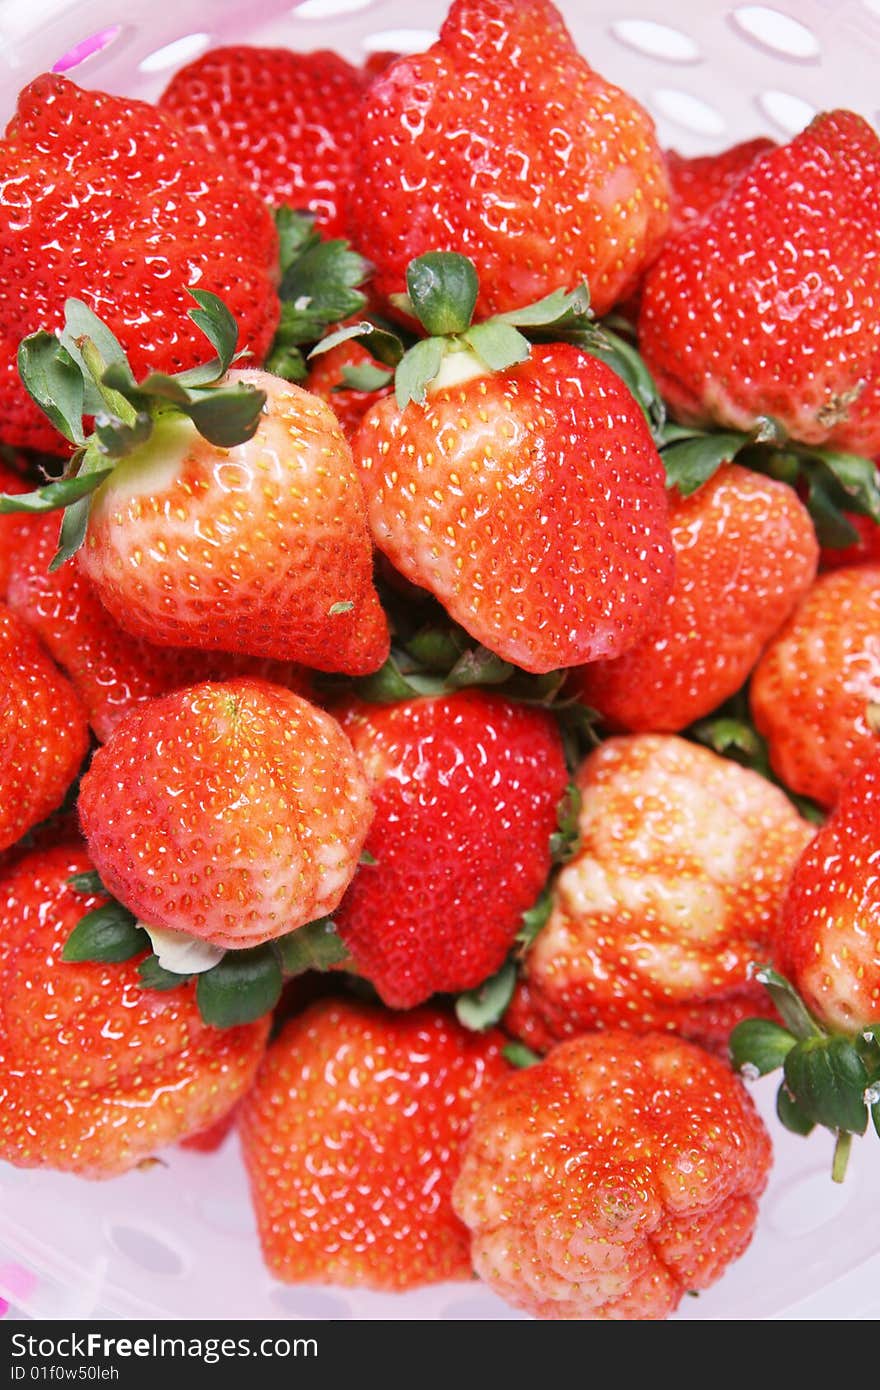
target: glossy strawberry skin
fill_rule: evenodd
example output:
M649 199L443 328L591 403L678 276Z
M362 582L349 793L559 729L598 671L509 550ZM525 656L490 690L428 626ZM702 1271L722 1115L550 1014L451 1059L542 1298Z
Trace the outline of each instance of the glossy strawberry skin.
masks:
M665 234L668 216L666 174L650 118L633 99L604 80L578 55L556 8L545 0L454 0L437 42L428 52L399 60L371 88L361 114L360 139L351 206L351 230L360 250L376 268L376 288L383 297L404 289L403 272L410 259L433 250L459 251L474 260L481 278L478 318L517 307L586 278L597 315L626 295Z
M61 453L68 447L26 393L17 375L16 356L19 342L28 332L61 327L65 297L80 297L99 313L125 347L138 380L152 370L171 373L204 361L211 351L187 312L194 307L187 285L219 294L239 323L239 346L261 361L270 346L278 318L277 237L270 213L235 172L178 129L174 121L148 104L81 89L59 74L44 74L24 88L0 149L0 376L4 406L0 437L7 443Z
M409 1008L437 993L473 989L500 968L522 924L521 916L538 898L551 868L550 837L556 826L556 806L566 787L567 775L557 726L549 714L482 692L466 691L379 707L355 702L336 712L366 772L377 812L365 845L377 864L362 865L333 919L356 964L390 1007Z
M831 807L848 777L875 750L876 742L868 707L880 701L880 564L865 565L821 574L775 639L769 644L755 670L750 685L750 705L756 728L767 739L772 768L789 788Z
M81 765L88 747L88 729L85 713L72 686L56 668L27 625L8 609L0 604L0 746L4 752L0 764L0 852L8 848L61 804Z
M364 485L370 526L376 544L407 579L433 592L454 619L491 650L528 671L541 672L620 654L655 623L672 586L674 564L663 469L641 412L619 378L604 363L569 345L535 347L528 361L501 373L479 375L453 386L435 388L423 406L412 402L401 413L392 397L369 410L352 444Z
M215 1123L240 1098L252 1079L265 1044L269 1019L223 1031L207 1027L198 1015L193 984L164 994L141 989L136 960L117 964L65 963L60 956L65 942L83 914L106 900L74 892L67 879L92 867L80 843L71 841L21 857L0 881L0 1157L18 1166L54 1168L92 1178L110 1177L131 1168L163 1146Z
M695 157L684 157L673 151L665 151L665 160L671 188L669 236L673 236L701 218L726 196L756 159L776 147L775 142L764 136L737 144L719 153Z
M572 688L616 730L677 732L716 708L743 685L767 641L776 633L815 577L819 549L810 516L792 488L734 464L724 466L689 498L671 492L670 521L676 564L674 587L656 627L616 660L592 662L572 675Z
M345 200L350 181L358 108L366 83L366 75L332 51L322 50L306 54L281 49L237 45L212 49L176 73L158 103L176 118L189 135L235 166L265 204L312 211L326 236L339 236L345 233Z
M136 705L207 679L226 679L238 675L259 676L309 696L309 675L301 668L285 663L186 648L160 647L126 633L112 618L78 564L65 564L50 573L49 566L57 547L59 523L55 513L23 519L10 565L8 600L10 608L27 622L76 689L97 739L105 743L122 718Z
M77 558L105 607L127 633L158 645L207 648L361 675L379 668L389 652L388 627L372 582L372 549L366 522L363 491L353 466L351 452L333 412L306 391L260 370L231 371L228 378L267 392L267 407L254 438L230 449L220 449L198 435L190 422L179 417L158 424L150 441L126 459L95 494L90 508L86 541ZM336 604L350 606L331 613Z
M818 445L830 439L858 396L880 344L880 218L874 200L864 194L880 180L880 140L859 116L842 111L823 114L787 145L758 158L714 211L669 242L646 277L639 326L640 349L675 417L687 423L751 429L761 417L771 416L796 440Z
M880 835L880 756L876 753L845 783L836 807L797 862L787 894L779 950L780 966L819 1021L832 1031L853 1034L880 1020L880 894L876 869L878 839Z
M508 1070L501 1056L501 1035L468 1033L442 1012L428 1008L397 1016L360 1003L325 1000L288 1024L269 1052L238 1118L264 1258L273 1276L287 1282L328 1283L397 1291L446 1280L470 1278L467 1233L453 1214L449 1200L462 1145L478 1105Z
M506 1022L514 1028L525 1023L527 1041L535 1014L549 1037L568 1038L597 1028L672 1031L711 1047L722 1048L732 1027L744 1018L766 1012L762 988L748 976L750 963L773 958L784 894L795 862L813 833L780 790L755 773L675 736L638 735L607 740L586 759L576 778L582 796L579 849L555 882L551 915L524 960L528 998Z
M471 1231L475 1271L508 1302L544 1319L660 1319L673 1312L686 1291L709 1288L750 1243L771 1160L770 1141L745 1089L727 1065L680 1039L612 1033L589 1035L560 1045L541 1063L518 1072L500 1084L476 1116L453 1195L455 1210Z
M349 741L332 718L290 691L250 677L205 684L163 697L129 713L94 759L81 785L78 811L91 854L108 890L147 924L190 933L224 947L239 948L261 944L333 911L354 874L372 814L367 787Z

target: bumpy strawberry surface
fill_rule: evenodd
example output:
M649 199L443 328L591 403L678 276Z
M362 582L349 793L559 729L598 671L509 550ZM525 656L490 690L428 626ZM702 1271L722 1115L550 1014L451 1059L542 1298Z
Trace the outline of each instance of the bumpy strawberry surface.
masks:
M751 1238L771 1159L769 1138L744 1088L726 1065L680 1039L612 1033L590 1035L558 1046L544 1061L503 1081L477 1114L454 1190L454 1208L471 1230L474 1268L506 1300L541 1317L573 1319L658 1319L674 1311L686 1290L703 1291L744 1251Z
M206 441L186 418L160 420L151 439L122 462L92 497L86 543L77 559L116 622L132 635L157 644L217 649L355 674L374 671L388 654L388 630L372 580L372 550L366 523L363 494L346 440L332 411L308 392L259 370L230 371L227 378L267 392L267 409L252 440L225 450Z
M750 687L750 702L755 725L768 741L770 759L775 772L793 790L831 807L849 774L877 748L876 720L868 707L880 703L880 564L841 569L820 576L757 664Z
M781 791L757 774L696 745L670 735L639 735L608 740L585 760L576 780L581 792L580 849L555 882L551 915L524 961L529 1003L551 1036L567 1037L599 1027L623 1027L640 1032L665 1028L714 1047L724 1043L734 1023L763 1009L762 989L747 976L750 962L772 958L784 895L795 861L813 833Z
M674 563L662 466L642 414L618 376L603 363L572 346L537 346L525 363L496 374L481 372L455 385L431 387L424 406L411 401L401 412L392 397L369 410L352 444L367 496L369 522L375 541L407 579L432 591L454 618L488 648L531 673L621 654L655 623L672 586Z
M221 683L206 683L156 700L129 713L95 757L81 785L79 812L91 854L108 890L148 925L185 931L224 947L247 947L269 940L333 911L353 876L372 815L366 783L348 740L332 717L287 690L256 679L241 678Z
M853 113L837 111L820 116L790 143L756 160L715 210L669 242L646 277L639 324L640 349L677 418L695 424L719 423L748 431L762 417L773 417L794 439L817 445L830 439L859 396L880 343L880 212L869 192L880 181L880 141L867 123Z
M315 212L318 223L328 235L345 234L345 201L350 182L358 110L367 76L334 53L325 50L304 54L278 49L238 45L213 49L175 74L158 105L173 114L189 135L235 165L266 204Z
M487 693L466 692L375 707L358 702L338 713L365 770L377 812L365 845L377 863L362 866L336 913L336 924L357 965L391 1007L409 1008L437 992L456 992L477 987L501 966L522 923L521 916L537 899L551 867L550 837L556 826L556 807L568 781L557 724L548 714Z
M50 573L49 566L58 544L58 515L48 514L19 520L19 533L10 568L8 606L23 617L70 679L83 704L95 735L104 743L128 710L160 695L209 679L223 679L238 675L258 675L308 695L308 675L291 664L185 648L161 647L132 636L120 628L100 601L92 585L77 563L63 565Z
M727 465L687 499L671 492L670 521L676 562L674 587L656 627L616 660L591 663L577 672L572 684L586 704L595 708L616 728L637 731L677 731L716 708L743 684L767 641L776 633L816 575L818 548L810 515L790 487L736 465Z
M786 899L779 949L780 965L817 1019L833 1032L855 1033L880 1019L880 886L876 870L880 825L880 756L876 753L845 785L835 810L797 862Z
M501 1035L468 1033L440 1011L424 1009L397 1016L360 1003L325 1001L289 1023L270 1050L240 1114L239 1123L265 1261L275 1277L290 1282L329 1282L395 1291L470 1275L467 1232L453 1214L450 1197L463 1143L477 1109L508 1068L501 1056Z
M404 289L403 270L411 258L432 250L462 251L476 263L481 278L480 315L511 309L587 278L596 312L601 314L628 292L665 233L668 215L666 173L650 119L638 103L594 72L576 51L557 10L545 0L523 5L513 0L454 0L437 42L428 52L398 61L373 84L361 115L360 140L351 207L353 234L361 251L376 266L376 287L383 296Z
M264 1048L269 1019L219 1032L203 1023L196 1007L194 985L163 993L143 990L134 960L120 964L68 963L60 958L65 942L83 914L106 900L74 891L67 879L92 867L81 844L73 841L22 857L0 882L0 1157L20 1167L49 1167L93 1178L114 1176L165 1146L214 1123L235 1104L251 1082Z
M4 402L0 438L13 444L63 452L64 444L25 392L15 369L18 343L28 332L61 327L65 297L78 296L98 311L125 347L139 378L151 369L171 373L204 360L204 339L186 314L193 305L186 286L214 292L224 299L240 326L239 347L249 349L259 362L269 348L278 318L276 233L270 214L240 175L177 127L176 121L146 104L80 88L59 74L45 74L24 88L0 149L0 382Z
M72 686L59 672L25 622L0 603L0 835L0 851L12 846L21 836L59 806L81 766L88 747L88 727L85 712Z
M674 235L702 217L719 203L756 159L775 147L775 143L764 136L737 144L719 153L687 158L672 150L665 153L666 166L671 188L670 203L670 235Z

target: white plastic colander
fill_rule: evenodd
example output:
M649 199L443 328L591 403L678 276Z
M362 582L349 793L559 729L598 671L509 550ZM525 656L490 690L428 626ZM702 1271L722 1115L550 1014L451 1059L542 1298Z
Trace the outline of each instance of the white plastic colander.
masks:
M208 1157L172 1149L161 1165L103 1184L0 1166L0 1294L22 1313L40 1318L383 1318L492 1319L520 1317L479 1284L440 1285L402 1296L277 1284L261 1263L243 1170L234 1139ZM781 139L803 127L817 109L846 105L878 124L880 103L876 82L880 52L880 0L783 0L772 7L721 0L558 0L583 54L597 69L635 94L656 117L662 144L688 154L710 151L763 132ZM357 61L373 50L419 50L431 41L447 7L444 0L301 0L176 0L171 6L136 0L0 0L0 117L11 115L18 89L46 68L70 73L79 84L145 98L156 98L174 70L212 46L237 40L308 50L328 46ZM776 1161L754 1240L745 1257L707 1294L685 1300L679 1318L739 1319L788 1318L872 1319L880 1312L880 1158L876 1138L856 1142L845 1186L829 1181L833 1140L824 1130L806 1141L784 1133L772 1115L775 1081L771 1078L754 1088L774 1137Z

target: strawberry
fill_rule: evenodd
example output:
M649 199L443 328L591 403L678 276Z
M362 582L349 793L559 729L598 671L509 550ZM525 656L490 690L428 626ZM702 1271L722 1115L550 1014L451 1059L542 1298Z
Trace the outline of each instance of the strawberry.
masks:
M876 747L876 719L870 708L880 699L880 565L868 564L821 574L764 654L754 672L750 689L751 710L757 730L768 740L771 767L788 787L827 806L834 805L844 780Z
M6 601L12 561L19 545L23 527L23 518L18 514L0 512L0 601ZM0 493L11 495L21 494L27 491L27 486L18 473L0 463Z
M471 261L461 256L438 253L413 262L407 273L410 306L432 336L409 349L395 369L395 394L368 410L352 442L366 497L373 539L404 577L435 594L451 616L490 651L530 672L539 673L621 653L657 620L672 584L673 561L663 469L642 412L616 372L589 352L566 342L531 347L516 323L551 332L553 324L586 318L583 296L556 294L518 314L470 326L478 281Z
M347 439L352 439L367 409L388 394L390 388L380 384L374 389L359 389L346 383L351 380L362 380L368 384L381 375L367 350L355 341L347 341L312 359L306 384L307 389L330 406L340 423Z
M542 1318L659 1320L674 1311L685 1292L707 1289L749 1245L772 1156L766 1131L745 1090L726 1065L680 1039L612 1032L581 1037L558 1046L545 1060L502 1081L477 1113L453 1193L454 1209L472 1232L472 1256L477 1273L509 1302Z
M188 285L224 295L239 322L239 346L261 360L269 347L278 317L276 233L269 212L236 172L179 128L173 119L144 103L81 89L59 74L44 74L24 88L0 149L0 172L8 213L0 226L0 365L4 406L0 435L8 443L60 452L60 439L26 396L15 370L19 340L35 327L60 327L65 296L81 296L99 310L129 350L138 373L175 371L200 362L200 336L185 315Z
M147 925L185 932L223 947L241 948L266 942L333 911L354 874L372 814L367 787L348 739L330 716L289 691L250 677L170 693L130 712L95 757L80 787L79 812L91 855L107 889Z
M566 786L567 776L557 725L548 713L481 692L462 692L377 707L355 701L336 713L364 767L376 812L365 846L375 862L362 866L336 913L336 925L357 966L391 1007L410 1008L436 993L471 990L500 968L522 924L522 913L534 904L551 868L550 836L556 828L556 808Z
M741 1023L730 1042L733 1059L746 1075L765 1074L782 1065L783 1075L777 1102L777 1115L789 1130L806 1135L819 1123L837 1135L832 1173L836 1182L844 1179L853 1134L864 1134L870 1118L880 1135L880 897L876 867L880 817L880 754L875 751L842 787L836 807L797 861L786 896L776 953L782 976L767 965L757 972L786 1023L784 1027L757 1020Z
M507 1069L501 1055L501 1035L469 1033L438 1010L424 1009L397 1016L364 1004L328 1000L314 1005L288 1024L272 1047L238 1116L264 1258L273 1276L288 1282L331 1283L397 1291L443 1280L470 1278L467 1232L453 1214L449 1199L462 1145L477 1108Z
M820 566L823 571L865 564L880 565L880 524L870 517L851 513L846 515L846 519L854 531L854 538L851 544L841 547L822 546L820 559Z
M830 439L859 396L880 343L880 211L867 192L880 181L880 140L863 119L850 112L838 111L818 116L800 136L754 161L720 204L690 229L669 241L646 277L639 326L640 349L675 417L688 424L721 424L748 431L769 416L794 439L814 446Z
M792 488L734 464L723 467L690 497L671 492L670 522L676 558L675 584L657 626L616 660L592 662L575 673L572 685L584 702L599 711L614 728L638 731L678 731L716 708L742 686L768 640L778 630L815 577L818 548L810 516Z
M586 758L576 778L581 797L579 850L562 870L554 887L551 913L524 960L529 1007L552 1037L569 1037L598 1027L674 1031L712 1047L724 1043L733 1024L755 1012L763 1001L761 988L747 977L751 962L770 957L789 874L812 832L779 789L754 772L697 745L672 736L646 734L608 740Z
M236 45L212 49L176 73L157 104L175 117L191 139L232 163L265 203L313 211L320 226L331 236L345 231L345 200L350 185L358 110L366 84L366 75L327 49L305 54L282 49Z
M775 142L764 136L737 144L719 153L695 157L685 157L672 150L665 152L665 161L671 189L669 236L675 235L700 219L721 201L758 157L777 147Z
M125 1171L167 1144L212 1125L232 1107L250 1084L264 1047L269 1020L222 1032L206 1027L199 1018L192 986L167 994L143 990L134 964L69 963L63 953L68 937L84 911L101 907L104 896L72 887L71 876L89 874L91 865L79 842L71 841L21 857L0 881L0 1157L20 1167L48 1167L99 1179Z
M207 1154L215 1152L222 1146L235 1126L235 1111L233 1107L211 1125L180 1140L180 1147L189 1151Z
M818 1021L832 1031L853 1035L880 1020L880 894L876 872L876 858L880 820L880 755L877 751L844 785L836 809L798 860L788 891L777 953L781 970L787 974Z
M57 519L50 515L30 517L21 530L11 564L8 599L10 608L23 617L70 679L85 708L94 733L101 742L106 741L125 714L135 706L163 694L209 679L223 679L238 675L258 675L309 696L307 673L293 665L188 648L159 647L129 635L111 618L80 566L74 563L49 570L57 544ZM4 517L0 520L20 521L20 517Z
M228 371L236 338L235 321L217 298L197 291L195 316L218 353L216 359L193 372L135 382L121 346L80 301L68 301L62 342L43 332L22 344L23 375L48 413L78 447L65 477L23 498L4 499L4 507L67 508L56 563L74 554L104 607L130 636L158 645L204 648L358 674L376 670L388 654L388 629L372 580L372 555L362 493L348 446L332 411L304 390L258 369ZM68 353L76 354L85 390L106 406L93 435L86 439L78 413L59 409L50 385Z
M668 221L667 178L651 120L635 100L599 76L577 52L557 9L546 0L454 0L436 43L427 52L400 59L372 84L359 117L360 134L350 206L352 232L360 250L375 267L377 293L387 298L403 289L403 271L409 259L434 250L462 250L477 263L482 281L480 315L514 309L559 287L587 279L597 315L625 296L662 240Z
M13 845L22 835L60 805L79 770L89 745L87 719L74 690L53 664L27 625L4 605L0 604L0 745L4 751L0 771L0 852Z

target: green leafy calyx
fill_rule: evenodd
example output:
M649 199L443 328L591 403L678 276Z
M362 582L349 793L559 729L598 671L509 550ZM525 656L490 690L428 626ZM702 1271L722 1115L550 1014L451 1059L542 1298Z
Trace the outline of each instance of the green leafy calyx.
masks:
M738 1024L730 1037L731 1062L749 1080L782 1069L782 1078L777 1095L777 1115L783 1125L792 1132L806 1136L817 1125L827 1128L837 1137L831 1175L835 1181L843 1181L853 1135L863 1135L871 1119L880 1135L880 1023L852 1036L828 1032L811 1013L792 984L770 965L761 965L752 973L765 986L783 1021L782 1025L766 1020L751 1019Z
M189 312L216 354L205 364L171 375L153 372L137 383L121 345L107 326L81 300L66 300L64 327L58 336L42 331L29 336L19 345L18 368L26 389L54 425L75 448L62 477L27 494L0 497L0 512L64 511L59 548L52 567L69 558L85 540L90 495L108 479L119 462L149 442L158 421L172 413L188 418L203 437L219 448L231 448L250 439L257 429L266 394L245 383L229 384L224 378L236 356L237 324L218 296L194 289L190 293L198 306ZM85 417L94 417L94 432L86 436Z

